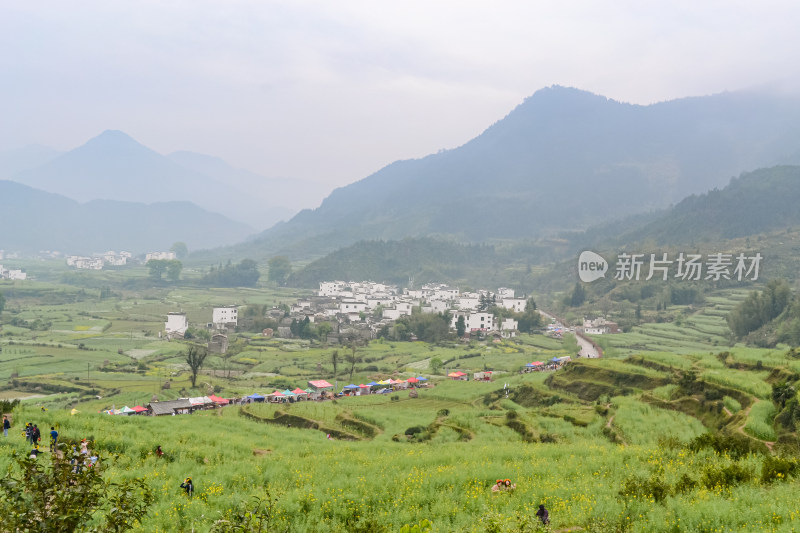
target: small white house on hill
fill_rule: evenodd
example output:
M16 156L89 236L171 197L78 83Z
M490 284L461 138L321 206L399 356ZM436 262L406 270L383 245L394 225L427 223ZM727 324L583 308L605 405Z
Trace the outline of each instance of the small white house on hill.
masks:
M167 320L165 323L165 330L167 338L182 338L188 328L188 321L185 313L179 312L170 312L167 316Z

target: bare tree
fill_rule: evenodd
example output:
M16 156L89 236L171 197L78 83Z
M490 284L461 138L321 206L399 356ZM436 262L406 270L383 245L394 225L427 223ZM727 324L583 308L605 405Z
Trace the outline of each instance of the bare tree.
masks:
M339 357L338 350L334 350L332 354L331 355L331 360L333 368L333 376L336 380L338 369Z
M204 363L208 353L207 349L202 346L191 344L185 352L184 351L185 360L191 371L191 378L192 388L195 388L197 376Z
M361 362L361 358L356 356L358 347L361 345L361 341L356 338L352 338L347 345L350 351L345 357L346 361L350 364L349 380L352 381L354 370L356 363Z

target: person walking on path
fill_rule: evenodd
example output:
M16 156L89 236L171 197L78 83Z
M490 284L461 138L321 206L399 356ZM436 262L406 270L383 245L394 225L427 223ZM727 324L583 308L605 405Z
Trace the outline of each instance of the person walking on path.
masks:
M51 427L50 435L51 437L51 441L50 446L51 452L55 452L57 448L58 433L52 425Z
M7 416L3 416L3 431L4 437L8 437L8 432L11 426L10 422Z

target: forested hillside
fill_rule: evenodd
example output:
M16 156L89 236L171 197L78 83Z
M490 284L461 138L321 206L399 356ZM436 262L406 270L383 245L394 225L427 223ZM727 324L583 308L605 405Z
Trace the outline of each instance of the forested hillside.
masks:
M323 280L371 280L406 285L412 277L416 283L443 282L467 278L479 271L487 271L499 265L500 259L493 246L479 245L464 245L431 239L408 239L400 241L377 241L361 242L333 253L310 264L305 268L291 275L287 283L292 286L314 288Z
M656 219L622 235L618 242L635 242L650 240L660 244L700 243L706 241L717 241L750 236L800 226L800 166L778 166L770 168L760 169L730 180L726 187L712 190L704 194L690 196L685 199Z

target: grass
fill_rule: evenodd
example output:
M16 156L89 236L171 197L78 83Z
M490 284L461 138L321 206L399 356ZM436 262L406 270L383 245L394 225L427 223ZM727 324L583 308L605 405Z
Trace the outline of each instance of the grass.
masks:
M732 369L720 368L721 369L706 370L702 372L701 377L708 382L730 387L747 392L759 398L764 399L769 398L772 390L770 385L764 381L770 372L765 371L759 372L746 372Z
M752 406L749 413L745 427L745 431L751 435L763 440L774 441L777 435L772 425L773 419L776 413L776 408L770 401L759 401Z
M723 397L723 402L726 408L733 414L738 412L742 409L740 402L735 399L727 395Z
M632 397L617 397L612 400L615 408L614 424L623 434L628 442L635 444L642 444L657 445L663 438L674 438L682 442L687 442L699 435L706 432L706 428L696 419L680 412L662 409L645 404Z

